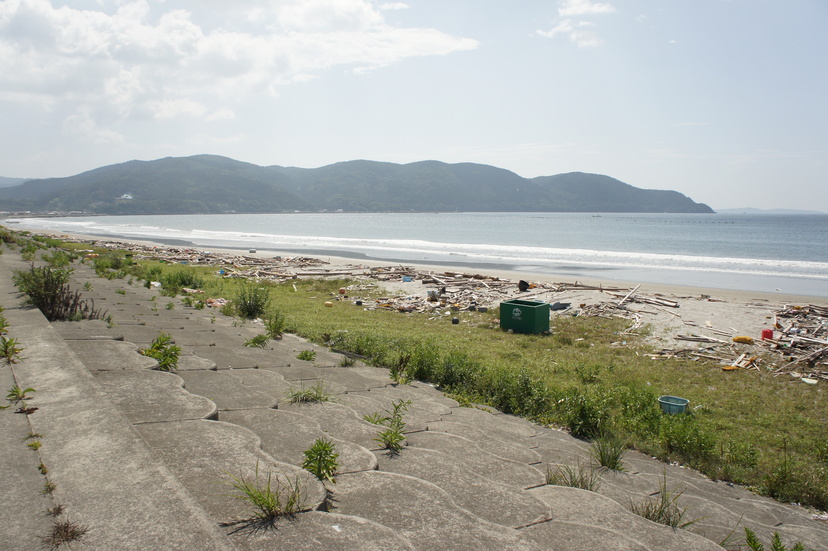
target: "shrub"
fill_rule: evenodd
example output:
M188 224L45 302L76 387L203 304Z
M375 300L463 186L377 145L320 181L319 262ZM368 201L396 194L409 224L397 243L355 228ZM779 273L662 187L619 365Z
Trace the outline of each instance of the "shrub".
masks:
M610 413L604 396L594 392L588 393L576 388L568 390L558 402L557 406L564 419L565 424L575 438L591 438L600 434L609 418Z
M141 354L158 360L158 369L162 371L173 371L177 369L181 348L173 343L171 335L164 333L160 333L152 342L149 348L138 350Z
M160 276L160 281L162 285L162 290L166 296L174 296L182 292L183 287L196 289L204 286L204 279L198 275L197 271L191 268L177 269L166 273Z
M94 301L82 300L79 291L72 292L67 283L72 271L71 269L55 269L50 266L38 267L32 265L29 271L17 271L13 277L14 283L20 291L28 295L25 303L38 308L49 321L89 319L99 319L106 313L94 308Z
M244 282L239 286L233 302L237 314L243 318L248 319L254 319L260 317L266 312L270 298L268 289L249 282Z
M264 325L268 336L272 339L277 339L281 337L285 329L286 321L284 314L279 310L272 307L264 318Z
M339 466L337 461L339 454L335 452L335 446L331 441L324 438L318 438L309 449L303 452L305 457L302 467L312 473L321 481L328 481L335 484L335 475Z
M56 269L64 268L69 265L73 258L64 251L60 249L56 249L50 256L47 252L41 255L43 260L48 263L49 266Z
M688 461L702 461L710 457L715 453L716 443L713 436L705 432L692 415L680 414L678 415L665 415L662 420L659 437L664 456L668 457L675 455Z
M133 261L131 256L125 255L117 251L110 251L99 255L93 259L93 266L96 273L99 277L104 277L108 279L120 278L126 276L126 268L133 265Z

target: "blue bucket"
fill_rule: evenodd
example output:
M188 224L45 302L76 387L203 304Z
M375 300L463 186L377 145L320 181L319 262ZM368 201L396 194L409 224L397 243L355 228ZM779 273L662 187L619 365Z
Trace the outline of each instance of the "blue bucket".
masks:
M673 396L662 396L658 398L658 400L661 410L665 413L670 414L676 414L685 413L687 405L690 400Z
M413 280L414 279L410 276L403 276L402 279L403 282L412 282Z

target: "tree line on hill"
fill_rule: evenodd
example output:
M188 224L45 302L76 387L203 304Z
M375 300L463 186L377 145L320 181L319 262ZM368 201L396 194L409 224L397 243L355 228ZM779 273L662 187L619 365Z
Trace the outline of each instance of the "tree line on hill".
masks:
M312 169L275 166L260 166L214 155L197 155L189 157L127 162L99 168L70 177L28 180L13 186L0 188L0 202L5 210L80 212L100 214L167 214L249 212L265 213L303 211L395 212L606 212L713 213L713 209L676 191L640 189L605 175L578 172L526 179L508 170L487 165L468 163L451 164L435 161L425 161L403 164L359 160L343 162Z

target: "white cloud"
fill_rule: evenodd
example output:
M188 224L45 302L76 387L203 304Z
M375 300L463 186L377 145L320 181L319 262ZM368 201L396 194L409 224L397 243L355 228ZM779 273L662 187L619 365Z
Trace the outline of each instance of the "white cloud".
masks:
M558 13L562 19L550 31L538 30L537 33L548 38L553 38L557 35L565 35L580 48L595 48L604 43L596 30L593 22L583 19L583 17L613 13L617 10L609 3L600 3L587 0L562 0L559 2Z
M163 120L179 117L226 117L233 113L227 104L249 95L274 95L280 86L313 78L336 66L358 68L357 73L395 63L410 57L444 55L478 47L478 42L430 28L399 28L386 23L382 13L370 0L233 0L98 0L98 8L76 9L55 0L0 0L0 64L4 67L0 87L0 101L57 105L72 114L66 125L100 136L89 128L88 120L104 126L118 119ZM391 5L396 10L404 6L398 2Z
M564 0L559 5L558 12L561 17L567 17L599 14L612 13L616 11L614 7L609 3L595 3L588 0Z
M80 109L75 113L67 117L63 122L62 129L64 133L80 137L90 142L101 145L110 144L119 144L125 141L124 136L116 131L104 127L98 124L89 108L84 107Z
M549 38L553 38L559 34L565 35L580 48L592 48L600 46L603 42L596 32L593 30L594 24L587 21L575 21L571 19L564 19L549 31L536 31L541 35Z
M187 98L178 98L178 99L158 101L150 101L148 105L152 112L153 118L157 120L170 120L178 118L195 117L203 115L208 109L200 103Z
M233 110L226 108L221 108L209 114L205 119L209 122L213 122L227 120L233 120L237 117Z
M384 10L402 10L407 9L410 7L408 4L401 2L389 2L380 4L379 9Z

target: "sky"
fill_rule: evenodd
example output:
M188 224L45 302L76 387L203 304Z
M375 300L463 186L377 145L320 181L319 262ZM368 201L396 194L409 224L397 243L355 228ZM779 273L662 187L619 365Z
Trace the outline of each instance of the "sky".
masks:
M261 165L315 167L356 159L405 163L426 160L490 164L530 177L578 171L605 174L639 188L676 190L717 209L744 207L828 210L828 0L0 0L0 176L34 178L67 176L115 163L209 153Z

